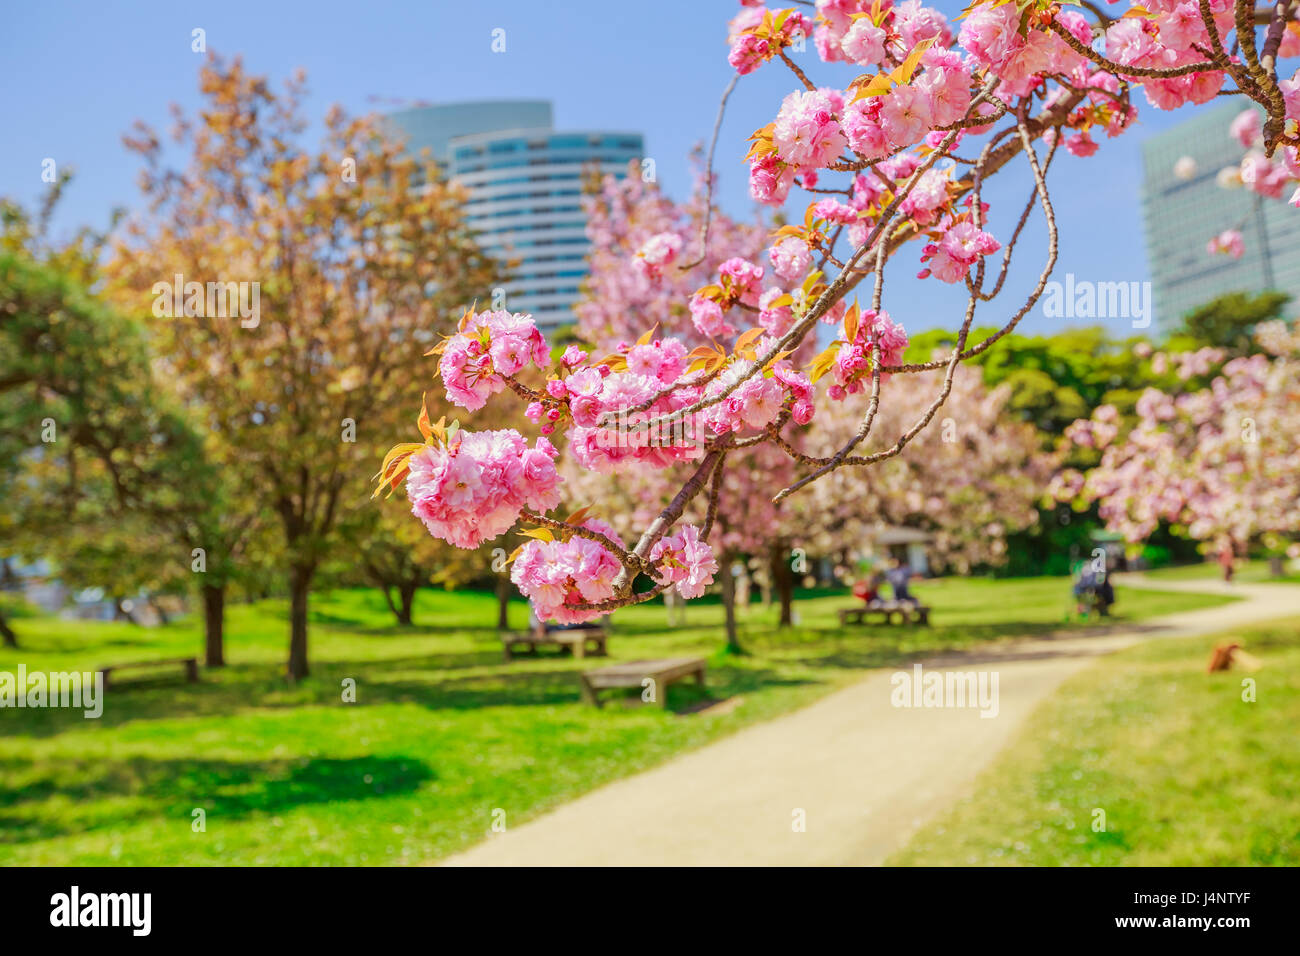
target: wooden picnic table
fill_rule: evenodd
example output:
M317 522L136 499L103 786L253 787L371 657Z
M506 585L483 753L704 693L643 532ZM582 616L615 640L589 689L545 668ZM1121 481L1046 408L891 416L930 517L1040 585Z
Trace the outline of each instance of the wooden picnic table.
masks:
M704 658L671 658L621 663L581 674L582 696L584 701L600 707L599 691L616 688L645 687L645 680L653 681L655 700L662 707L667 708L667 688L669 684L688 676L694 675L701 689L705 686L706 663Z
M103 679L103 685L106 689L109 685L111 676L114 672L130 669L140 669L173 665L178 664L184 666L187 682L191 683L198 682L199 676L197 658L190 657L153 660L134 661L108 666L100 669Z
M911 624L928 625L929 606L907 602L888 601L840 609L838 613L841 625L870 623L871 616L879 616L881 623L910 625Z
M600 625L574 628L538 627L527 633L505 632L501 635L504 659L509 663L519 652L516 648L527 648L526 653L536 656L540 645L558 646L563 653L569 653L578 658L589 656L606 656L607 631Z

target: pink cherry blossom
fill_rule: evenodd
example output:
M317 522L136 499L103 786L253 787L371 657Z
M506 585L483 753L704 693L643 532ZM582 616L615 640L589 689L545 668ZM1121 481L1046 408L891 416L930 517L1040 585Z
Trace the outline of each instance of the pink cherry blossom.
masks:
M773 139L779 156L786 164L801 169L816 169L834 160L844 148L846 141L838 121L843 105L842 95L830 90L792 92L784 100L773 129Z
M1223 254L1239 260L1244 253L1244 244L1241 232L1235 229L1229 229L1220 233L1209 242L1207 250L1210 254Z
M913 86L897 86L886 97L880 112L880 123L891 145L897 149L918 142L929 129L932 123L929 101L924 91Z
M689 599L701 596L708 585L712 583L719 567L710 545L700 539L700 529L693 525L686 525L674 534L658 541L650 551L649 560L656 565L655 576L660 582L673 584L682 596Z
M506 388L505 377L514 375L530 363L545 368L549 362L549 353L545 340L530 316L498 311L466 315L460 330L445 343L438 367L449 401L473 411L482 408L488 397Z
M769 256L774 271L779 278L788 283L798 282L810 271L812 263L812 255L806 243L797 237L787 237L774 244L769 251Z
M840 48L847 58L862 66L874 66L879 64L885 59L885 42L888 35L886 31L874 25L870 18L862 17L854 22L840 42Z
M409 458L406 488L414 514L422 520L431 534L459 547L472 548L503 533L515 523L523 506L542 511L558 505L560 480L553 463L559 452L543 437L530 450L522 436L514 430L480 432L458 432L446 447L427 444Z
M683 244L683 238L675 232L663 232L650 237L638 251L632 265L640 274L653 281L662 278L663 270L675 262Z
M1262 137L1262 121L1258 112L1253 109L1248 109L1239 114L1231 123L1229 129L1230 135L1244 147L1248 149L1254 146Z

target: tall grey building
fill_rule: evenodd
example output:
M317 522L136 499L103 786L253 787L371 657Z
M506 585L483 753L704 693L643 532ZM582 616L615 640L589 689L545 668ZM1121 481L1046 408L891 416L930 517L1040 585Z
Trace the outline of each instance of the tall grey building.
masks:
M583 176L591 171L625 175L629 161L643 156L643 138L639 133L599 131L555 131L550 102L536 100L455 103L400 111L387 117L414 152L427 148L448 176L468 192L466 218L486 253L508 264L505 308L533 314L540 328L549 329L573 321L572 308L587 270L586 218L581 203Z
M1241 101L1226 103L1147 139L1143 144L1142 206L1157 318L1163 329L1173 328L1187 311L1228 292L1274 289L1290 293L1300 303L1300 258L1294 251L1300 238L1300 212L1281 200L1263 198L1244 188L1226 189L1216 183L1221 169L1238 166L1245 151L1229 134L1230 123L1247 106ZM1207 253L1207 242L1229 227L1241 230L1246 252L1240 260Z

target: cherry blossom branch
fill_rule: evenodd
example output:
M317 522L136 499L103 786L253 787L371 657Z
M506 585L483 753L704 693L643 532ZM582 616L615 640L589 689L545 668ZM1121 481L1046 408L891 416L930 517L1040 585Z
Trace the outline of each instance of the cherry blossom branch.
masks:
M870 250L892 218L893 214L915 187L924 173L940 158L943 150L954 141L958 132L950 131L940 148L932 152L916 169L904 187L882 213L876 225L865 241L846 262L840 274L819 297L800 320L745 372L713 396L701 398L691 405L648 420L636 426L637 430L661 428L720 403L771 362L783 351L797 346L825 312L855 286L868 271L854 275L858 261ZM986 90L991 90L995 81L991 78L986 84Z
M648 566L641 557L624 549L602 532L550 518L525 508L520 510L520 516L550 530L555 530L585 538L601 545L620 560L626 570L638 572L646 570Z
M778 493L772 501L779 502L800 489L844 465L865 466L896 456L929 423L950 394L956 366L970 356L963 351L979 298L973 294L968 301L966 314L951 356L946 362L929 363L928 368L946 367L944 381L939 394L923 416L887 450L874 455L849 457L848 453L868 435L879 399L879 363L873 370L873 392L867 418L852 439L814 472L798 480ZM1049 224L1049 257L1034 290L1025 304L999 333L986 340L985 348L998 338L1012 330L1038 300L1057 262L1058 239L1054 216L1042 166L1034 149L1022 103L1017 119L1017 129L1022 147L1034 173L1035 189ZM908 371L920 371L921 367L909 366ZM969 354L977 354L983 349L978 347Z
M1028 139L1035 121L1018 122L1017 130L1020 134L1016 153L1028 147L1029 160L1035 177L1035 190L1048 227L1048 259L1035 288L1026 302L1003 327L976 345L961 354L961 360L965 361L982 353L1013 330L1035 304L1044 289L1057 260L1059 237L1054 211L1047 190L1042 168L1032 148L1032 140ZM928 371L943 367L944 363L940 362L912 363L896 366L887 366L884 371L890 373L907 373Z
M719 457L717 464L713 472L708 508L704 524L700 536L700 540L707 542L715 522L718 512L725 465L725 455Z
M805 89L811 92L816 91L817 87L793 61L782 48L778 51L778 55L781 59L804 85Z
M856 464L868 464L899 454L910 441L926 427L951 393L953 379L976 309L978 298L972 295L968 300L965 317L950 359L940 392L924 414L888 451L860 460L848 458L849 453L868 436L879 405L881 377L878 346L873 344L873 358L872 393L867 414L853 438L817 470L787 486L772 499L776 504L802 488L851 461Z
M737 73L732 76L721 98L706 159L705 174L705 201L704 220L701 227L699 256L696 260L679 266L680 271L687 271L701 264L707 258L708 238L712 218L714 177L713 168L715 151L728 100L736 85L740 75Z
M1081 42L1064 26L1057 19L1048 24L1050 29L1077 53L1109 72L1118 76L1133 76L1153 78L1174 78L1198 72L1213 71L1217 66L1212 62L1203 62L1168 68L1147 68L1121 64L1103 56Z
M569 609L609 612L625 607L644 603L656 597L670 586L670 582L659 582L647 591L633 594L620 596L593 603L575 603L566 605Z
M1263 50L1259 62L1261 67L1270 74L1276 69L1276 59L1291 11L1296 0L1279 0L1275 6L1266 36Z
M725 447L716 447L706 454L700 465L683 486L667 507L657 516L638 541L631 554L640 560L640 571L645 569L647 556L652 548L681 516L689 504L705 486L709 476L725 452ZM635 576L628 574L634 568L625 561L624 569L614 580L615 590L620 593L629 593Z
M1198 0L1198 6L1201 19L1210 40L1209 56L1218 68L1226 72L1242 90L1258 89L1253 79L1239 64L1230 57L1224 46L1211 5L1210 0Z
M1038 201L1037 186L1031 191L1028 201L1004 250L1003 261L994 288L988 293L980 292L981 300L990 301L998 296L1007 277L1013 251L1032 211ZM1059 137L1053 140L1044 163L1044 172L1049 168L1060 141Z

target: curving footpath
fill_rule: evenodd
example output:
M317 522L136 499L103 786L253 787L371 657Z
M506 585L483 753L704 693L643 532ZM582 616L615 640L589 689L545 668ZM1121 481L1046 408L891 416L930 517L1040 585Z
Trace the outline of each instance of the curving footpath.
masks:
M1130 576L1116 581L1144 588L1234 594L1242 599L1220 607L1170 615L1099 636L1049 636L922 661L925 669L998 673L998 713L993 719L982 718L978 709L901 708L891 705L891 670L881 670L796 712L744 730L650 770L600 788L518 828L490 836L486 841L443 862L449 865L879 865L936 814L967 794L976 776L1012 738L1040 702L1095 657L1147 639L1195 636L1300 613L1300 586L1278 584L1225 584L1214 581L1163 582ZM805 828L799 833L793 823L801 810Z

